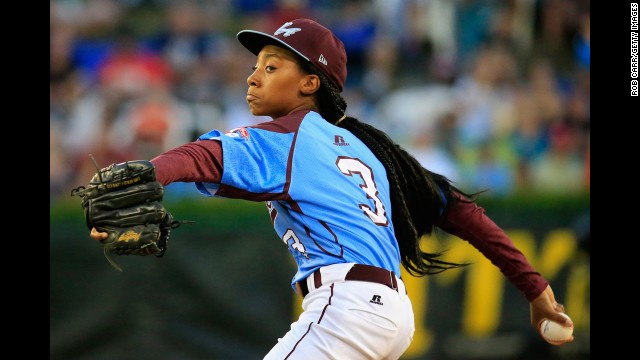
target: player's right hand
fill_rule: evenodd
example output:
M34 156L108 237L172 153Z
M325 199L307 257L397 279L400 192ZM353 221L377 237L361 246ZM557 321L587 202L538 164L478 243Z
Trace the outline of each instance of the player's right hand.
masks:
M536 298L530 302L531 324L537 332L541 323L546 319L548 319L559 323L566 327L574 326L571 320L560 314L565 312L564 306L556 301L555 296L549 284L546 289ZM573 335L570 340L566 341L567 343L573 341Z

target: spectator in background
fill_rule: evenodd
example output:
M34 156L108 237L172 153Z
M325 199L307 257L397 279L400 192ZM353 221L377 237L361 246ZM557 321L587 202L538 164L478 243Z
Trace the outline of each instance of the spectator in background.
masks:
M587 71L587 73L590 69L590 15L584 12L580 14L580 19L579 30L576 35L573 44L576 62L580 70Z
M530 187L531 165L534 162L546 152L548 147L548 141L546 130L538 109L535 104L535 100L530 97L528 92L524 89L519 89L515 97L513 106L515 126L512 136L513 148L517 157L517 161L516 186L520 189L526 189Z
M279 26L292 19L301 18L310 18L314 17L312 8L310 7L309 0L275 0L274 6L266 12L267 14L269 23L266 25L271 29L279 28Z
M504 110L511 106L515 92L516 66L514 57L510 50L501 44L488 44L479 48L478 52L469 69L464 71L454 84L453 89L455 96L456 133L457 143L456 153L462 172L466 174L473 173L477 164L480 160L481 148L489 143L493 147L501 146L503 141L510 126L503 117ZM491 150L497 156L496 161L509 161L508 157L503 159L502 154Z
M61 27L68 27L72 29L74 36L69 55L74 66L80 73L85 85L95 85L98 80L98 69L101 63L114 46L113 42L110 36L117 28L126 12L125 2L106 0L78 1L67 1L55 0L50 2L50 19L52 26L52 33Z
M578 132L578 145L582 154L586 158L589 153L590 125L590 17L588 12L583 8L580 17L580 26L574 42L576 67L574 71L573 83L565 108L565 121Z
M275 0L232 0L233 6L234 11L238 14L242 14L259 15L263 14L267 12L275 6Z
M549 150L543 154L531 164L531 187L537 191L547 193L563 194L583 192L586 188L585 177L584 158L580 157L578 149L578 133L568 126L564 124L556 124L550 128L550 145Z
M466 67L465 60L472 60L476 57L474 55L480 46L489 42L491 26L500 2L489 0L463 0L456 3L456 31L457 57L462 61L461 66Z
M188 107L173 97L166 88L157 87L149 91L144 95L132 100L119 115L112 128L113 137L119 139L119 147L128 151L133 157L145 159L154 156L154 152L163 151L194 139L192 130L194 126L191 121L192 117Z
M73 110L65 142L72 156L71 163L80 178L85 178L95 172L93 164L87 160L89 152L93 154L100 163L105 164L121 162L133 155L130 148L122 143L115 126L120 116L132 102L146 95L154 88L167 90L171 85L172 73L170 66L158 55L140 47L133 31L128 25L122 25L117 33L114 46L98 69L99 87L87 93L79 99Z
M404 71L403 82L436 82L450 84L455 75L456 57L456 2L444 0L434 0L432 1L417 1L405 2L405 17L407 21L405 35L401 39L401 49L403 53L400 57Z
M516 70L513 56L508 50L501 46L487 45L480 48L469 71L465 71L454 85L456 95L459 137L463 146L473 149L478 145L490 140L495 126L495 114L498 108L505 105L510 99L514 92L514 82Z
M99 75L100 83L127 98L133 98L141 95L146 91L154 87L168 87L172 85L174 74L173 68L158 54L141 47L131 25L122 23L116 32L115 47L106 57L99 69Z
M563 107L563 115L562 124L570 128L577 138L576 151L584 155L589 148L590 132L590 119L589 96L584 89L583 89L578 86L569 94L569 97Z
M165 24L157 34L152 36L147 41L148 46L155 52L161 55L168 66L170 66L174 75L174 83L175 95L184 100L192 102L204 99L210 100L215 97L214 91L200 85L208 83L213 87L217 80L215 72L203 74L203 68L217 69L221 65L219 59L223 57L229 42L219 31L210 31L206 21L212 20L216 23L220 21L219 16L213 19L209 19L204 16L204 9L194 0L180 0L171 2L163 13L165 17ZM193 75L196 71L200 76L204 75L202 82L198 82ZM206 94L202 90L208 90Z
M56 25L52 26L50 36L50 120L58 122L62 132L66 131L70 115L74 105L85 90L85 85L82 80L80 71L73 59L73 49L75 38L75 28L71 25L61 23Z
M527 83L528 95L535 103L540 117L545 126L549 126L554 123L561 120L563 111L563 105L562 101L563 97L552 63L545 58L536 58L533 62L528 73Z
M194 0L178 0L170 2L163 12L164 25L157 34L150 36L146 43L151 49L160 54L173 71L174 76L173 83L169 90L175 98L171 102L180 102L180 107L186 107L191 120L184 119L183 122L190 122L192 127L190 138L194 139L202 133L223 122L223 105L220 94L224 92L224 73L225 63L230 46L230 40L222 33L229 20L227 16L230 5L218 4L212 7Z
M436 129L427 127L416 133L412 139L412 144L407 149L418 161L422 166L446 177L456 184L461 184L461 179L457 165L455 161L449 153L444 149L439 140L439 133Z
M380 35L375 38L366 54L364 72L362 79L362 90L366 100L372 104L376 104L378 100L382 99L394 88L397 63L398 61L397 56L398 52L394 41L385 35Z
M365 72L368 52L376 36L376 25L373 9L370 3L364 0L346 0L337 18L332 23L332 32L343 41L348 58L347 69L349 76L346 86L356 86L360 83Z
M511 194L514 189L515 180L513 171L509 164L500 160L496 155L495 148L488 143L480 145L479 152L479 157L475 165L471 178L471 187L480 191L485 190L489 190L491 196L506 196Z

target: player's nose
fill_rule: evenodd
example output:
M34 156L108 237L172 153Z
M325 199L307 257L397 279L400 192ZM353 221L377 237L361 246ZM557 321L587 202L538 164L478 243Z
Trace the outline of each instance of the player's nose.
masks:
M251 87L252 86L256 86L258 85L258 81L256 76L256 72L254 71L247 79L247 85Z

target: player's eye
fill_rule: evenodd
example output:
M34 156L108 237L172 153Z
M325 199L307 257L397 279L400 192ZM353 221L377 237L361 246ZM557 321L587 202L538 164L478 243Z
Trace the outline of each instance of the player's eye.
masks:
M276 68L272 66L265 66L265 70L268 72L272 72L272 71L276 70ZM252 71L254 71L255 72L258 68L257 64L256 66L251 67Z

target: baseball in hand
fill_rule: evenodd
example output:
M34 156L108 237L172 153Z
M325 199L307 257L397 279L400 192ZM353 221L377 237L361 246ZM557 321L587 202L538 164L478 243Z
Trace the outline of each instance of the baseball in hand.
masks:
M545 340L551 344L556 345L560 345L564 343L571 338L573 331L573 326L569 327L566 327L557 322L546 319L540 323L540 333ZM565 314L560 314L568 318L570 318Z

